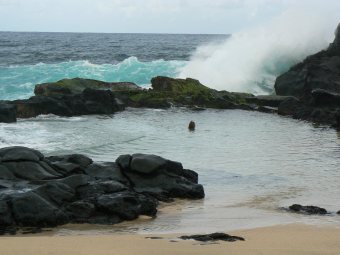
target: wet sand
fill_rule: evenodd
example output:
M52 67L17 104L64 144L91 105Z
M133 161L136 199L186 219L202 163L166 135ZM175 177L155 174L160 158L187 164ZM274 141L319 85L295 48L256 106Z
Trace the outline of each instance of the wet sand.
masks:
M340 254L340 228L302 225L284 225L271 227L237 231L233 231L228 234L236 235L244 237L247 240L243 242L240 241L232 243L226 242L219 242L215 244L210 244L193 241L184 241L177 238L181 234L161 235L132 235L128 234L98 235L58 236L52 233L38 236L26 236L0 237L0 254L3 255L71 255L131 255L129 254L148 255L158 254L165 255L188 255L193 254L198 255L215 254L213 255L237 254L241 255L245 254L278 255L284 254L295 255L332 254L336 255ZM147 239L152 236L163 238L161 239Z

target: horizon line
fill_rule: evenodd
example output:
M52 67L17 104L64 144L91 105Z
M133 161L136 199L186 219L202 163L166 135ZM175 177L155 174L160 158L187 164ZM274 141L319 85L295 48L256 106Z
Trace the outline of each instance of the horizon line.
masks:
M96 34L141 34L160 35L225 35L229 35L230 37L231 33L227 34L219 33L182 33L156 32L89 32L69 31L36 31L30 30L32 31L11 30L0 30L0 32L11 33L77 33Z

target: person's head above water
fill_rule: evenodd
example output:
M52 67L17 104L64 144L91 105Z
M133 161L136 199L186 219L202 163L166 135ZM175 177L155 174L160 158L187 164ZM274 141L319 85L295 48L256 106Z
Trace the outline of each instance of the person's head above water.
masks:
M194 121L190 121L188 128L190 131L194 131L195 129L195 127L196 125Z

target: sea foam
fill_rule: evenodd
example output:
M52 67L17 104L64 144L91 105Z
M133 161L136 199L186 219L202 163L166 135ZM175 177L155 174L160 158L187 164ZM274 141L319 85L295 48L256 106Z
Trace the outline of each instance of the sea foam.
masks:
M336 22L328 16L306 11L308 8L303 9L295 8L286 11L279 16L275 18L269 23L236 33L222 43L204 45L197 48L187 65L182 68L179 77L193 77L198 79L205 84L216 89L223 90L258 93L269 93L273 92L273 87L276 77L286 71L293 65L299 62L309 55L317 52L327 47L333 36L333 31L336 26Z

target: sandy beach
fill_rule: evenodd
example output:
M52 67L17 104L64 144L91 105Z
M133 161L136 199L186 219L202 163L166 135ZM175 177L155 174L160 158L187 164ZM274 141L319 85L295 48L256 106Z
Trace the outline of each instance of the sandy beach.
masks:
M215 244L202 243L194 241L184 241L177 238L181 234L173 235L103 235L81 236L59 236L48 234L49 235L2 237L0 239L0 255L52 255L56 254L71 255L128 255L132 254L147 255L159 254L166 255L215 254L213 255L226 254L249 254L274 255L287 254L291 255L314 254L340 254L340 228L323 227L303 225L285 225L283 226L278 226L230 232L232 234L244 237L247 241L241 242L242 241L232 243L226 242L219 242ZM161 239L148 239L153 236L163 238Z

